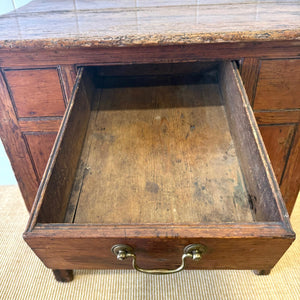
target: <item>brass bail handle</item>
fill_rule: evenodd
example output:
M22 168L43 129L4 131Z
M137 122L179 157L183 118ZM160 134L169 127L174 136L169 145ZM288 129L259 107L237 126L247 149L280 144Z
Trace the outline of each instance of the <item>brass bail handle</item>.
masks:
M138 266L136 262L136 255L134 252L133 248L128 245L118 244L113 246L111 250L116 256L118 260L123 260L129 257L133 258L132 259L132 265L134 269L140 272L148 274L162 275L163 274L171 274L179 272L183 270L185 266L185 259L189 257L190 258L196 261L201 260L202 256L206 251L206 246L199 244L191 244L185 247L182 256L181 261L181 265L177 268L172 270L166 269L144 269Z

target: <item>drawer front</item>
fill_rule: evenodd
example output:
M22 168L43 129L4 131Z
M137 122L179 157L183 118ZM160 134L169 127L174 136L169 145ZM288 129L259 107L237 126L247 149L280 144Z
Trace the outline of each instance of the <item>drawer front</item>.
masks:
M209 225L201 226L189 226L184 228L180 226L172 226L131 227L125 226L117 228L87 225L83 226L78 225L72 226L66 224L62 225L56 224L56 228L46 225L38 225L32 234L24 233L25 240L48 268L57 269L132 269L131 258L119 261L111 250L114 245L122 243L132 247L136 256L138 266L147 269L176 269L181 263L181 258L185 247L190 244L201 244L207 248L201 260L195 261L189 258L186 259L186 269L271 269L284 253L291 243L292 236L284 239L273 239L274 234L285 234L281 227L275 224L272 228L266 224L251 226L243 224L239 225L224 224L220 226Z
M124 98L124 89L115 90L118 82L123 87L125 80L117 78L102 81L101 92L97 93L91 74L96 74L89 69L79 71L72 97L67 109L46 170L40 186L24 238L33 250L49 268L61 269L80 268L130 268L130 258L119 263L110 248L116 244L127 244L134 249L139 266L147 268L173 268L179 265L184 247L189 244L200 243L207 248L200 263L187 260L187 268L269 269L277 262L295 238L281 196L239 74L234 64L229 62L218 65L218 82L202 82L195 91L194 74L190 86L182 85L173 78L167 78L167 85L172 84L171 89L164 88L161 80L158 90L144 78L140 81L143 85L136 87L138 79L125 90L131 98ZM201 186L195 180L201 180L191 165L203 162L192 157L206 147L204 141L211 141L213 158L218 158L220 153L223 163L231 160L229 173L234 174L233 156L238 158L241 175L237 183L233 177L225 183L232 184L235 209L240 206L250 214L247 219L239 218L229 221L220 214L228 209L222 206L225 199L221 197L212 197L206 194L211 183ZM162 190L167 197L161 200L177 203L181 209L186 209L197 200L199 204L192 209L206 212L199 221L175 218L179 210L171 210L172 219L165 220L163 215L170 216L170 209L157 201L145 204L137 195L152 193L153 200ZM150 158L159 156L157 144L164 145L166 163L164 168L152 166ZM222 146L223 137L220 133L228 125L235 150ZM183 170L188 171L182 185L178 186L173 172L183 160ZM227 121L223 124L211 117L210 110L219 111L221 106L222 113L227 116ZM203 179L214 181L209 176L221 170L219 166L212 170L213 161L208 160L210 165L200 165L209 174ZM147 218L131 218L130 210L141 213L145 205L149 211ZM144 165L133 158L137 150L147 153ZM195 141L195 135L209 131L219 138L210 137ZM195 191L188 196L176 198L178 188ZM143 171L154 170L155 176L150 175L157 183L150 183ZM169 178L168 185L162 185L157 170ZM127 169L138 162L138 176ZM243 198L234 196L242 190L244 184L247 191ZM113 156L120 171L116 173L111 166ZM104 219L102 214L114 214L119 217ZM202 112L202 119L194 118L194 111ZM128 192L138 197L134 200L125 198ZM150 121L138 119L145 114L151 116ZM187 76L179 76L178 80L186 82ZM132 135L129 141L123 129ZM165 97L177 102L175 107ZM224 192L228 187L217 184ZM101 179L104 172L109 181ZM172 139L165 148L164 140L168 140ZM146 189L139 193L132 193L142 188ZM186 118L187 111L191 111L191 116ZM119 189L122 184L127 193ZM154 111L147 106L154 104ZM150 88L144 88L145 81ZM92 164L86 164L91 157ZM108 194L107 202L102 200ZM118 161L118 152L122 159ZM219 182L217 173L215 181ZM216 213L220 215L219 222Z
M253 106L254 110L268 110L291 109L300 108L300 59L283 59L281 60L261 60L254 102Z

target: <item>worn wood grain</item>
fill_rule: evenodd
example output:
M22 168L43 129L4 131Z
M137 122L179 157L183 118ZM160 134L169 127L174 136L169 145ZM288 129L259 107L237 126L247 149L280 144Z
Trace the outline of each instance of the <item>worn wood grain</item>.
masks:
M292 41L249 42L221 43L203 43L187 45L175 45L141 46L119 47L80 47L68 47L54 50L37 47L33 47L33 49L25 49L13 48L8 50L0 48L0 66L4 67L38 66L64 64L93 65L116 64L151 63L190 62L207 59L219 60L223 59L237 60L246 57L253 57L288 58L299 57L300 40L294 40Z
M279 60L262 60L260 70L256 92L253 108L254 110L273 109L300 109L300 59L281 59ZM268 98L268 101L264 100Z
M59 65L58 68L59 76L60 74L61 83L66 103L67 102L70 100L72 93L73 87L75 83L76 77L76 73L77 73L76 69L74 65Z
M73 66L63 65L57 72L57 66L45 67L39 69L25 68L21 69L11 68L4 70L3 76L7 83L0 88L4 89L2 93L7 93L10 98L9 102L5 102L4 97L0 100L15 114L11 117L11 122L15 122L10 131L4 131L2 138L5 142L6 150L9 156L19 184L26 206L30 211L40 181L52 147L55 137L60 125L67 101L73 87L72 82L75 70ZM1 122L5 128L5 121L8 117L2 117ZM5 109L2 114L8 113L8 109ZM17 153L15 157L12 157L11 153ZM26 151L28 154L21 154ZM19 155L23 159L18 159ZM46 132L51 134L45 135ZM31 187L35 184L35 188Z
M277 183L256 122L244 88L242 84L242 80L236 68L229 63L222 65L221 69L220 84L226 110L230 117L228 119L231 133L235 142L236 151L240 159L241 168L244 176L246 185L254 209L256 221L260 221L264 220L275 221L279 218L284 219L288 222L288 217L280 191Z
M87 96L86 89L88 89L86 80L80 80L83 72L82 69L77 78L76 85L73 96L69 103L66 114L65 113L60 132L55 144L51 152L49 166L43 177L37 196L38 200L41 196L44 200L43 203L39 202L38 205L42 205L40 208L39 220L46 222L56 222L63 221L70 191L72 186L81 148L81 143L84 138L87 124L88 117L90 112L90 100ZM61 138L66 134L67 133L65 139ZM79 115L84 115L80 119ZM56 177L52 175L56 173ZM44 188L47 184L47 189ZM76 142L74 143L75 138L76 138Z
M262 126L259 127L264 143L269 155L272 165L276 178L279 183L281 182L281 178L286 164L289 157L288 155L290 151L293 139L296 126L292 124L293 125L284 125ZM296 164L299 162L295 161L294 163Z
M300 161L297 147L299 147L298 141L299 137L295 133L298 131L300 118L300 109L295 109L293 110L261 111L256 111L255 114L256 119L260 127L268 153L270 157L278 181L280 185L281 191L287 207L289 214L291 214L295 202L300 188L299 175Z
M32 70L7 70L5 73L9 87L10 88L18 117L53 116L62 116L65 110L65 106L62 93L58 74L56 69L34 69Z
M36 117L34 118L22 118L18 120L18 122L22 132L57 132L59 129L62 119L62 117L57 117L47 118L44 117L40 118Z
M41 180L52 149L57 133L58 132L51 132L46 134L39 132L41 133L25 133L24 135L29 147L29 150L33 159L33 161L39 177L39 181Z
M7 85L2 70L0 70L0 121L0 136L9 158L17 180L23 197L24 198L27 209L30 210L38 188L38 177L35 169L32 163L32 158L28 152L27 147L22 135L21 129L18 123L17 117L13 106L11 100Z
M285 171L281 180L281 188L282 194L285 200L288 211L291 213L298 195L300 188L300 127L298 123L295 135L293 140L291 149Z
M85 162L84 176L80 170L75 182L75 197L79 196L74 223L129 224L180 223L252 221L252 216L242 176L219 93L217 84L194 84L141 87L105 88L100 91L98 109L91 114L97 114L90 123L85 142L87 149L82 152L81 160ZM77 186L80 190L78 196Z
M57 1L37 0L13 13L0 17L0 48L51 48L105 46L151 45L174 44L215 43L245 41L294 40L299 38L299 2L294 0L290 1L246 1L237 0L190 1L180 2L176 0L153 1L147 0L137 1L93 1L79 0L75 2L71 0ZM58 26L61 19L65 20Z
M281 110L273 111L275 110L261 111L254 111L255 117L259 125L263 125L282 124L291 124L300 122L300 109L295 109L293 110Z
M64 223L53 215L61 210L50 198L55 196L46 178L51 178L50 171L55 170L55 164L60 160L59 156L66 158L63 151L70 142L69 138L64 146L62 140L57 143L61 151L52 158L35 203L24 237L26 241L47 266L54 269L93 268L131 268L131 263L127 260L119 264L110 249L116 243L126 243L135 248L139 265L148 268L172 268L178 265L184 246L193 243L202 243L208 247L207 253L199 263L188 261L188 268L219 269L225 268L242 269L271 269L280 258L292 242L294 238L282 200L260 138L257 126L240 79L236 69L228 62L222 70L220 89L225 105L228 100L239 113L232 115L227 108L227 114L232 138L244 140L245 150L237 152L243 172L250 173L245 169L254 165L258 171L252 170L254 177L251 181L246 173L243 180L248 181L247 187L251 186L251 191L259 191L260 195L257 202L252 198L253 207L256 211L254 216L259 222L211 222L193 223L186 221L182 224L149 224L142 223L120 224L117 219L109 224L98 223L92 224ZM156 88L151 86L152 92L143 86L138 90L144 92L140 95L131 88L126 90L132 92L132 102L128 102L128 96L121 87L119 94L111 89L102 89L99 105L92 106L91 122L87 131L87 137L92 127L97 129L98 140L102 141L97 148L97 152L113 143L112 135L104 133L117 121L112 116L119 115L121 108L126 109L128 123L139 120L144 132L148 133L144 115L153 104L150 100ZM175 106L167 102L164 106L161 98L168 99L167 95L175 96L173 91L166 91L167 86L158 86L165 93L158 93L156 103L161 113L166 113L175 120L178 111L189 112L189 104L194 101L194 90L190 91L184 85L184 101L179 97L174 97ZM143 140L144 143L138 143L138 139L129 141L124 148L128 155L123 157L131 161L140 159L129 152L131 148L133 154L140 148L145 148L150 141L150 150L155 150L155 144L161 144L160 139L151 141ZM163 134L180 138L180 128L185 128L181 121L176 126L169 120L157 123L166 129L152 137L166 138ZM220 110L218 91L214 85L204 97L210 103L209 108L216 111ZM110 184L114 184L121 175L127 180L131 178L124 171L111 177ZM201 107L194 104L193 109L198 110L196 115L187 119L191 121L199 116L205 119L201 112ZM119 128L127 129L126 134L132 132L129 127L123 126L124 120L117 117ZM125 206L124 208L114 207L116 211L120 210L126 217L126 213L131 207ZM191 136L197 128L188 123L188 132ZM109 157L109 151L102 151L101 162ZM98 169L85 176L100 175L102 169ZM250 161L249 152L254 152L257 162ZM236 133L241 126L246 130L245 135ZM214 124L206 124L207 128L219 126L217 120ZM105 92L110 99L111 103L105 102ZM173 143L169 148L173 151L178 145ZM43 203L45 200L52 203L52 208ZM82 155L94 152L83 149ZM79 97L75 103L79 103L86 98ZM121 135L121 146L127 138ZM71 119L72 110L68 110L69 117L64 120ZM257 177L261 179L257 186L254 181ZM216 97L213 102L210 96L211 92ZM99 186L104 185L105 181L96 182ZM52 193L45 198L49 187ZM231 84L229 89L225 83L225 79ZM154 113L153 129L157 121ZM180 90L181 86L175 86L173 90ZM62 126L66 138L68 131ZM140 127L133 126L137 133ZM89 117L74 113L78 117ZM201 95L201 90L196 89L198 95ZM162 172L167 172L169 168L165 167ZM240 158L246 155L249 160ZM136 112L137 104L140 110ZM105 128L101 125L105 121ZM118 161L119 157L112 157ZM93 163L100 163L93 159ZM77 214L81 211L77 207ZM137 204L141 199L136 199ZM249 129L244 123L248 123ZM94 143L90 143L91 149ZM159 156L160 151L156 151ZM68 198L67 193L64 198Z
M64 225L60 224L38 225L34 231L25 233L24 237L26 241L49 268L79 269L83 268L112 269L132 269L130 260L119 262L111 252L111 248L114 244L123 243L131 245L135 250L139 264L146 268L174 268L178 266L184 247L191 243L202 243L209 249L200 262L187 261L187 269L268 269L272 268L292 242L294 238L292 232L288 232L282 225L277 223L235 224L204 224L196 226L189 225L185 226L169 225L165 226L157 225L148 226L128 225L124 226L78 225Z
M255 96L260 65L260 61L258 58L248 57L250 58L245 58L242 62L240 73L243 80L250 104L253 105L253 103Z

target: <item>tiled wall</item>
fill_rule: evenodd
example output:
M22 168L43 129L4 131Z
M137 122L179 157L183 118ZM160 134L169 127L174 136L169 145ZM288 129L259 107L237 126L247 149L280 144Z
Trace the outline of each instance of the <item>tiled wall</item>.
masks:
M32 1L33 0L0 0L0 15L13 11L13 10L18 8Z

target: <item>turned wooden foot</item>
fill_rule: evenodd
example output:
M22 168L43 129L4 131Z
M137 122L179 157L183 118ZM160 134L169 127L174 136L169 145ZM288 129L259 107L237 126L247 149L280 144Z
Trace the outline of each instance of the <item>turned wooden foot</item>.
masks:
M73 280L73 270L59 270L57 269L53 270L53 272L54 275L56 280L60 282L69 282Z
M253 270L253 272L257 275L269 275L271 271L271 269L267 269L269 270Z

